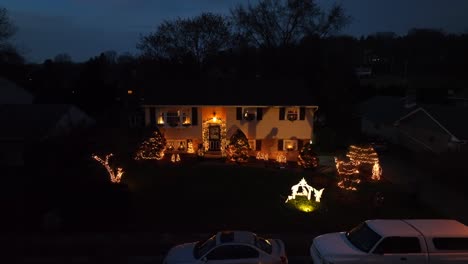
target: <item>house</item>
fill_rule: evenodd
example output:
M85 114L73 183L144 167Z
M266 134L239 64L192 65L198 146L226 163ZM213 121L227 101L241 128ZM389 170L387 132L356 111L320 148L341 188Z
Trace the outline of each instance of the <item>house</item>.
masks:
M442 105L423 105L398 119L395 124L398 130L398 139L400 143L415 151L427 151L438 154L440 153L464 151L468 151L468 124L466 121L468 117L468 108L464 108Z
M359 106L359 114L361 117L361 130L364 135L368 136L381 138L393 143L398 143L397 130L394 124L399 119L417 108L416 104L407 97L385 96L375 96L363 102Z
M265 81L253 80L251 81L235 81L227 82L223 81L203 82L203 92L201 96L190 94L179 93L172 97L164 97L159 93L160 89L155 88L156 93L152 96L146 93L143 106L146 126L158 126L160 131L165 135L168 150L193 153L201 148L213 156L222 156L231 136L238 128L248 137L252 156L259 152L267 154L270 159L275 159L280 154L285 155L288 160L295 161L299 151L305 143L312 140L314 133L313 126L314 114L319 109L317 105L310 103L310 99L301 88L303 84L287 81ZM174 91L178 91L178 87L194 87L193 82L175 81L161 85L169 87ZM270 92L266 93L258 87L269 87Z
M468 130L468 124L464 121L468 116L468 108L450 105L422 104L417 103L409 97L376 96L360 104L361 128L362 133L368 136L381 138L416 152L445 153L445 152L462 151L467 150Z
M72 105L64 104L4 104L0 106L0 121L3 125L0 131L0 166L20 166L24 165L24 152L26 147L33 143L42 141L52 137L63 135L80 126L88 126L94 124L94 120L78 108Z
M20 87L14 83L6 79L0 77L0 105L3 104L29 104L33 103L34 98L32 94L21 87Z

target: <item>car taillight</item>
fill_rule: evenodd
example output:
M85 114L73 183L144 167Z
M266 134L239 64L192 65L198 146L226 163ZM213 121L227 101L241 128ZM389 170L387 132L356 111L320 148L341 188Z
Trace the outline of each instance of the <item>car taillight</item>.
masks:
M281 263L283 264L287 264L287 258L284 256L280 256Z

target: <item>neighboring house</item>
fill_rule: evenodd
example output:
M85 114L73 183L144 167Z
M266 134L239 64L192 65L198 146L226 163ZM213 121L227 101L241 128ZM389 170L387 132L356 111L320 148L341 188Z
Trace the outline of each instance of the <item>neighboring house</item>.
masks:
M467 149L468 131L468 123L464 121L468 118L468 108L458 107L450 105L437 105L417 104L408 97L376 96L360 104L361 124L361 129L362 133L368 136L381 138L400 145L417 152L421 152L442 153L452 151L462 151Z
M359 108L361 119L361 129L362 133L368 136L381 138L394 143L398 143L397 128L393 125L398 119L414 110L417 106L413 101L409 101L407 97L379 96L376 96L367 100L360 104Z
M450 106L428 105L422 105L411 112L401 117L395 124L398 129L399 143L404 145L415 151L427 151L435 153L441 153L457 151L464 151L468 150L468 123L466 122L468 118L468 108L462 108Z
M33 102L34 98L32 94L14 83L8 80L1 77L0 78L0 105L3 104L30 104Z
M19 166L24 165L24 150L30 144L44 140L48 138L65 134L77 127L84 126L88 126L94 124L94 120L85 113L73 105L59 104L4 104L0 106L0 121L3 125L0 131L0 165L13 166Z
M261 152L268 154L270 159L275 159L279 153L284 154L290 162L296 160L298 152L305 143L313 139L314 132L313 127L314 113L318 110L318 106L307 102L309 100L294 83L271 82L261 81L254 81L245 83L217 83L216 89L212 89L214 84L204 84L208 91L220 90L214 95L207 94L200 98L190 95L172 99L159 96L149 97L145 96L145 102L143 106L146 126L158 126L160 130L166 137L168 150L187 152L197 152L199 147L211 155L222 156L232 134L239 128L247 136L252 150L251 155ZM259 85L271 87L271 94L266 94L262 97L253 96L253 92L236 96L236 86L248 91L250 87L258 90ZM290 90L280 94L275 94L278 85ZM180 85L172 83L172 87Z

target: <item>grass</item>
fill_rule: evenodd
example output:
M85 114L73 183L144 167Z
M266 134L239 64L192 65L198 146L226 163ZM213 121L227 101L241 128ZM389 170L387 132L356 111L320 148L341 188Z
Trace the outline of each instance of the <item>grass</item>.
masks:
M207 232L225 228L234 229L248 229L260 232L312 232L318 230L333 230L350 227L365 219L377 217L395 218L436 217L436 213L411 200L409 196L388 183L364 184L358 192L346 191L336 187L336 179L330 175L323 175L313 171L265 168L221 163L193 163L186 165L172 166L168 165L156 167L149 164L140 164L127 171L125 181L128 185L132 194L133 216L132 227L164 231L181 231L185 230ZM297 184L303 177L314 188L325 188L320 206L315 210L307 214L299 210L292 210L291 205L304 206L304 203L285 203L287 196L291 194L291 186ZM377 208L373 204L373 196L378 191L385 193L385 203ZM308 206L318 206L312 203Z

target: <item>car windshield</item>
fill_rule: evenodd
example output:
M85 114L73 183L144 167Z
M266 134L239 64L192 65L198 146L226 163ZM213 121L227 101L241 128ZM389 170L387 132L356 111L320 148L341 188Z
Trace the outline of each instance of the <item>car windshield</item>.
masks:
M214 235L209 238L208 239L199 241L196 245L194 249L194 255L196 259L198 259L203 256L213 248L216 244L216 236Z
M260 249L269 254L273 253L272 252L272 247L271 243L267 240L261 237L255 236L255 246Z
M367 252L369 252L372 248L381 238L381 236L374 231L364 222L363 222L348 232L346 234L347 239L357 248L362 251Z

